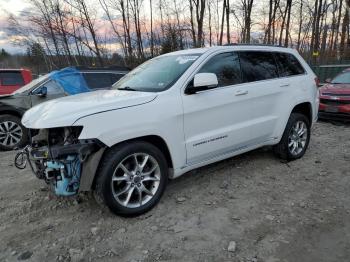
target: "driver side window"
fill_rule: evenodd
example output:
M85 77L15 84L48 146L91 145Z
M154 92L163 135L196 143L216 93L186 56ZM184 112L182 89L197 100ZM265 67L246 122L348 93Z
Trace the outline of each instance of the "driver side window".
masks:
M218 87L228 86L241 83L241 72L240 67L239 58L237 54L233 52L225 52L227 53L222 53L214 56L200 69L198 73L215 73L218 79Z
M36 89L34 93L35 94L41 93L40 92L42 87L46 87L47 89L47 95L55 95L64 94L64 91L60 85L58 84L53 80L49 80L48 82L44 83L41 87Z

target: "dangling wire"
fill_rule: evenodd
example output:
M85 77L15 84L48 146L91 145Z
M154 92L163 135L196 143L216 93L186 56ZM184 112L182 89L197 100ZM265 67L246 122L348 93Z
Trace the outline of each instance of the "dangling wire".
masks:
M28 157L26 152L25 151L21 151L17 153L15 157L14 164L18 169L25 169L27 164L27 159Z
M15 167L22 170L26 168L27 163L29 163L29 165L33 173L37 174L34 169L29 156L29 150L30 146L28 144L26 147L16 154L14 162Z

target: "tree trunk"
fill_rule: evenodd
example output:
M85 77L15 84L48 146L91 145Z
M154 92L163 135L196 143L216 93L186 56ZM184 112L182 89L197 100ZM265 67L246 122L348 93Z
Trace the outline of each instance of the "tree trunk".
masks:
M298 34L297 43L297 49L300 53L300 49L301 33L303 21L303 0L300 1L299 18Z
M189 0L190 6L190 17L191 31L193 43L194 48L195 47L197 46L197 42L195 29L194 25L193 10L193 4L192 0Z
M264 36L265 41L264 42L268 44L270 44L271 38L271 31L272 21L273 5L273 0L269 0L269 10L268 19L268 23L265 33L265 38Z
M212 46L212 23L211 10L211 6L209 2L208 4L209 20L209 46Z
M333 50L336 50L337 48L338 43L339 31L340 24L342 12L343 2L343 0L340 0L339 5L339 9L337 22L335 27L336 27L334 40L333 45Z
M225 14L226 4L226 0L224 0L223 3L222 15L221 24L221 28L219 41L219 45L222 45L223 41L223 32L224 28Z
M287 18L285 34L285 39L284 46L287 47L288 47L288 43L290 32L289 34L290 22L291 10L292 4L292 0L287 0L288 11L287 12Z
M151 37L150 35L151 42L150 40L151 57L154 57L154 46L153 29L153 15L152 0L150 0L150 33Z
M198 26L197 33L197 47L202 47L204 42L203 39L203 23L205 10L206 4L206 0L195 0L196 6L197 28Z
M227 42L229 45L231 41L230 40L230 20L229 22L230 18L229 20L230 9L230 5L229 0L226 0L226 17L227 33Z
M346 50L346 42L348 30L349 24L349 9L346 9L343 19L342 24L341 35L340 46L339 50L341 55L344 55Z

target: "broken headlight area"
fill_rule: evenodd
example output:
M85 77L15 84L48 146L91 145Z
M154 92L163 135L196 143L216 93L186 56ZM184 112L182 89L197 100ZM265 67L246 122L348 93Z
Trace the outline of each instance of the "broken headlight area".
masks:
M95 139L81 140L78 139L83 127L63 127L61 128L55 128L39 130L38 134L32 137L31 145L27 147L16 155L15 164L17 168L24 169L27 163L38 178L44 180L49 184L53 186L56 194L60 196L68 196L75 195L79 190L83 163L87 160L89 156L103 147L102 143Z

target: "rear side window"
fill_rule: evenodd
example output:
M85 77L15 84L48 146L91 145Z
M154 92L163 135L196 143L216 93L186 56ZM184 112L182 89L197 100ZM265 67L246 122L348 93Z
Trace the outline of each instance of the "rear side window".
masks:
M24 85L24 81L21 72L0 72L0 81L1 85L6 86L11 86Z
M268 52L249 51L247 52L239 52L239 56L242 70L243 80L245 82L251 82L276 78L278 78L278 71L276 63L273 54Z
M83 73L83 77L85 78L87 84L90 89L99 89L109 87L111 87L114 82L113 80L112 82L112 74L110 73Z
M218 85L219 87L232 85L236 84L241 83L241 74L239 60L237 54L232 52L225 53L219 54L210 59L199 71L199 73L215 73L218 79Z
M306 73L305 72L304 68L302 67L300 63L294 55L286 53L275 53L275 54L279 69L279 73L280 77L292 76L302 74Z

